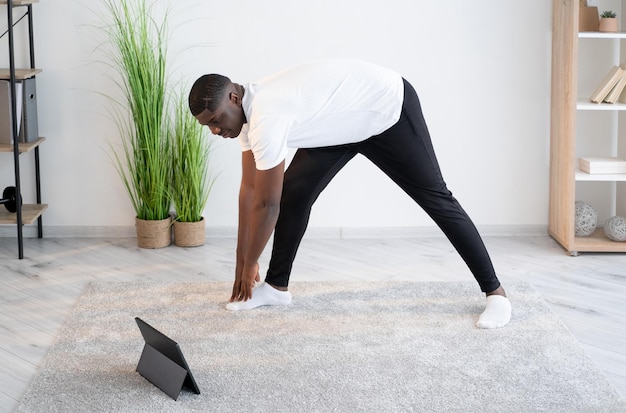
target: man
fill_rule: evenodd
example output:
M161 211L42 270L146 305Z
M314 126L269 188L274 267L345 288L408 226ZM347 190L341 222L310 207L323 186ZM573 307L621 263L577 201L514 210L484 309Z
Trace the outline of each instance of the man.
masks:
M228 138L238 137L242 148L242 177L239 198L239 219L235 280L228 310L243 310L265 305L288 305L291 301L288 284L293 262L307 225L312 206L320 193L343 166L358 153L364 155L383 171L428 213L445 234L465 261L487 298L487 304L477 323L479 328L499 328L510 321L511 306L493 268L490 258L472 221L447 188L440 171L417 95L412 86L398 74L388 69L354 59L328 59L290 68L260 81L243 85L231 82L227 77L215 74L201 76L194 84L189 95L189 108L200 124L208 126L213 134ZM274 230L274 241L271 259L265 281L256 287L255 282L260 281L258 259ZM298 149L287 170L284 165L289 146Z

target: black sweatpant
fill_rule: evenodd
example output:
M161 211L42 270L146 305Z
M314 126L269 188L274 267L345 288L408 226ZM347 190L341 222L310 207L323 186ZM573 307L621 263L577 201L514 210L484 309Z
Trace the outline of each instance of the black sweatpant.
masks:
M491 292L500 286L488 253L478 232L470 218L446 186L438 164L416 92L405 79L404 84L404 99L401 116L397 123L387 130L360 143L309 149L298 149L285 174L279 217L275 228L273 248L268 271L265 281L274 286L287 287L296 253L307 226L312 206L321 192L344 165L358 153L367 157L418 203L442 230L468 266L483 292Z

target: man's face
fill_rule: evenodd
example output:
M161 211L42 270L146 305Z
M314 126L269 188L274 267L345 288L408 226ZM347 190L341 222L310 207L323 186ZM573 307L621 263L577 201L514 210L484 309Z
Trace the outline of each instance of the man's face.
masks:
M227 93L216 110L212 112L206 109L195 117L200 124L208 126L211 131L214 135L219 135L225 138L234 138L239 135L243 126L246 122L243 110L241 106L241 99L237 93L232 91Z

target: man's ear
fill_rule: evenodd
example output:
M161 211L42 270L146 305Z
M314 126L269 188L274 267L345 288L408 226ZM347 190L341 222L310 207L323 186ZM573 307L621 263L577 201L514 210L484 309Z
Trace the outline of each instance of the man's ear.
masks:
M231 102L239 106L241 104L241 100L237 92L230 92L229 97L230 102Z

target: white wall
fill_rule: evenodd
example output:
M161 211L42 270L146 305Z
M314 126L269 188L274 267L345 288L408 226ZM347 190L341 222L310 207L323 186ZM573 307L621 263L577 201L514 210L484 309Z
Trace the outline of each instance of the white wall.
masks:
M542 0L469 2L465 0L388 0L384 2L365 0L321 0L310 2L287 0L186 0L160 2L171 7L170 24L173 31L170 47L174 77L186 79L188 85L202 73L215 72L230 76L235 82L245 82L305 60L327 56L354 56L392 67L412 82L419 94L447 185L479 226L547 226L548 193L551 1ZM41 148L43 199L50 205L44 216L45 226L133 226L134 213L110 159L107 139L117 143L116 128L99 93L115 93L109 70L100 62L108 58L96 47L105 39L99 29L99 0L46 0L34 5L37 65L45 70L37 79L40 134L48 139ZM364 227L431 226L431 220L382 174L365 160L357 158L342 171L318 200L311 219L311 227ZM237 141L211 137L217 143L213 161L219 175L205 214L209 226L236 227L240 159ZM22 156L25 202L33 202L32 187L28 182L32 167L31 155ZM12 158L6 153L0 163L0 188L12 184Z

